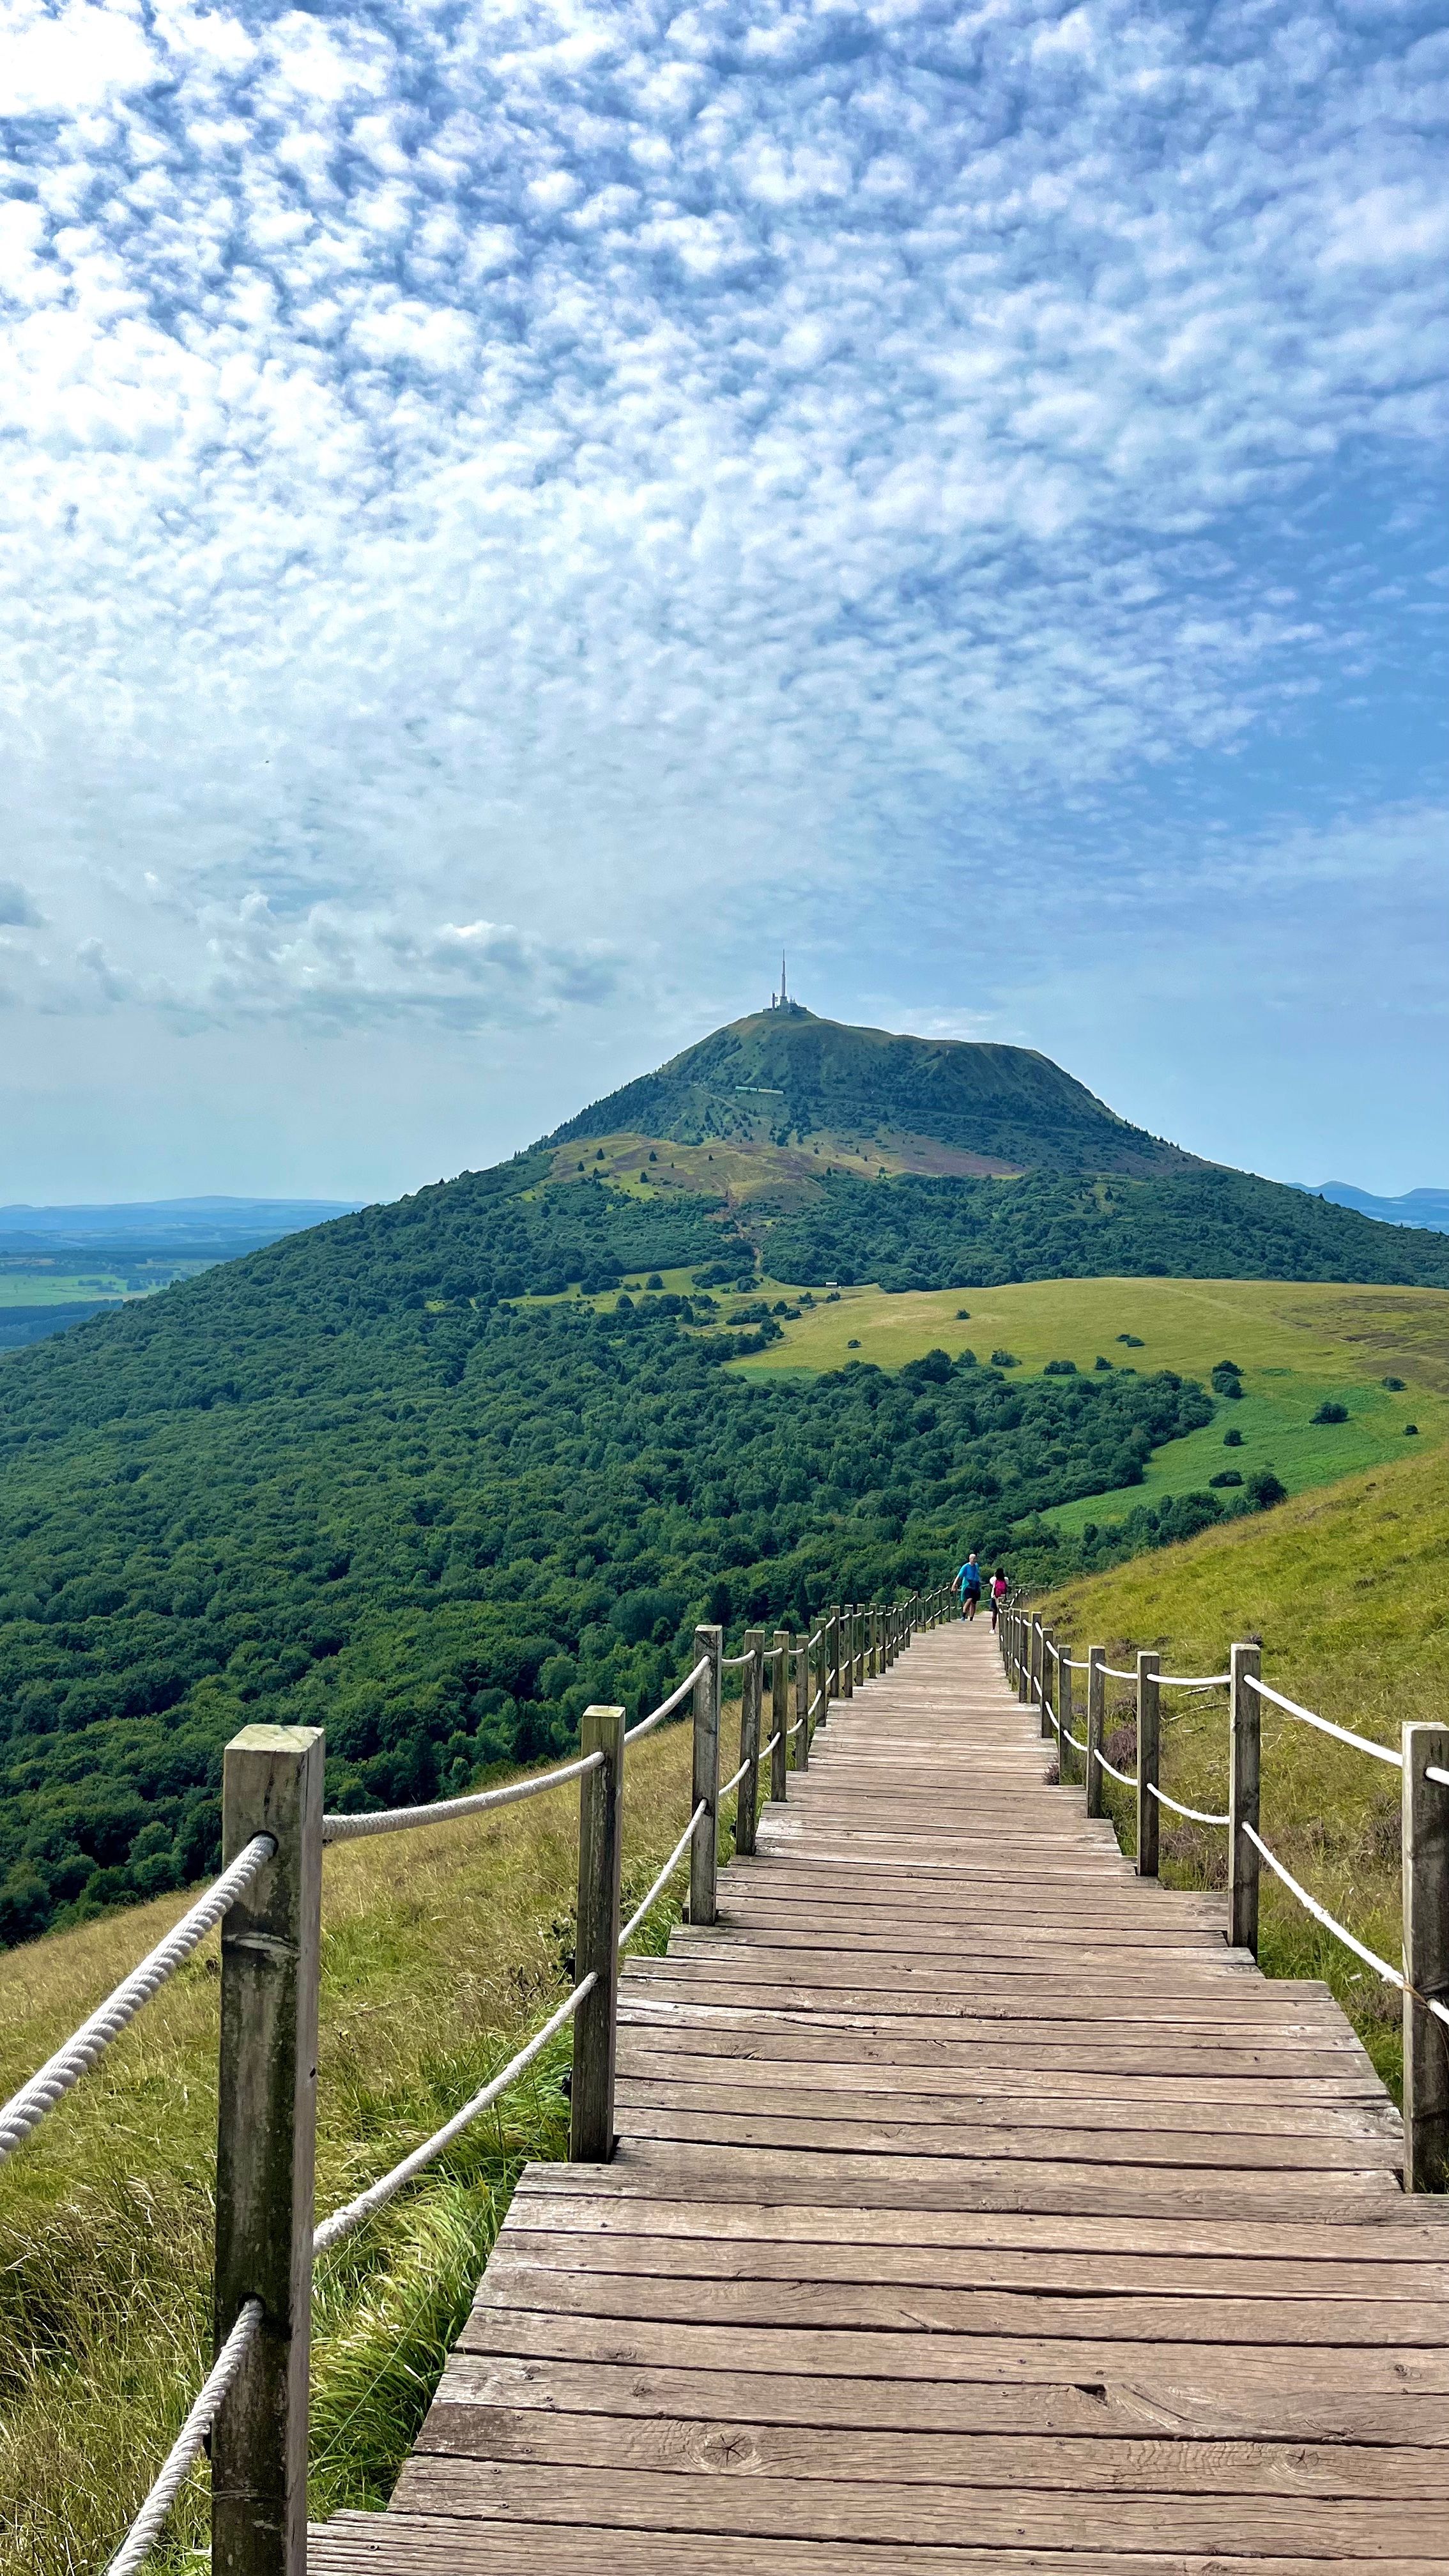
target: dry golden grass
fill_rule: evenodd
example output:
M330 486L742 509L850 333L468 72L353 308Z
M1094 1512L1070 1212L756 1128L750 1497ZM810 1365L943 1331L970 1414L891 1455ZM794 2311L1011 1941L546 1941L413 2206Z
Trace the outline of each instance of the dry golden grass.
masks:
M33 2576L89 2576L102 2567L141 2499L207 2366L215 2136L218 1973L215 1935L0 2174L0 2563ZM333 1848L324 1892L317 2209L324 2214L390 2167L481 2087L568 1989L577 1860L577 1793L570 1788L478 1820ZM423 2179L319 2265L314 2306L313 2512L384 2502L473 2289L522 2162L564 2152L566 2038ZM0 2099L42 2062L185 1908L174 1897L0 1957ZM639 1900L688 1815L689 1729L668 1728L630 1753L626 1807L625 1906ZM197 2475L172 2520L173 2562L206 2543L206 2481ZM663 1901L639 1947L662 1941L676 1908Z

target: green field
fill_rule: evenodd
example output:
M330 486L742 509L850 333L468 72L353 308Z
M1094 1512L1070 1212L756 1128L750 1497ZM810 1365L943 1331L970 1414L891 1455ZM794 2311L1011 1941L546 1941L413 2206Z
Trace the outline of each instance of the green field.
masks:
M0 1270L0 1309L11 1306L32 1307L49 1304L70 1304L108 1298L121 1299L127 1292L127 1283L112 1272L78 1270L64 1271L49 1266L30 1269L8 1266Z
M1120 1519L1133 1505L1203 1488L1216 1472L1271 1466L1291 1495L1403 1455L1406 1422L1417 1423L1422 1441L1449 1437L1449 1291L1246 1281L1207 1282L1125 1278L1032 1283L993 1289L904 1294L855 1287L783 1327L783 1337L766 1352L733 1365L748 1372L838 1369L856 1357L893 1370L937 1344L953 1354L969 1345L984 1362L997 1347L1014 1353L1025 1377L1061 1357L1090 1372L1098 1356L1145 1371L1167 1369L1207 1382L1214 1364L1228 1358L1242 1368L1243 1399L1219 1404L1213 1424L1155 1453L1140 1485L1066 1504L1044 1517L1066 1531ZM1346 1405L1348 1422L1316 1427L1310 1417L1326 1399ZM1243 1433L1242 1446L1225 1450L1222 1433L1231 1425ZM1381 1382L1389 1374L1405 1380L1405 1393L1390 1393ZM1133 1333L1141 1348L1123 1346L1121 1333Z

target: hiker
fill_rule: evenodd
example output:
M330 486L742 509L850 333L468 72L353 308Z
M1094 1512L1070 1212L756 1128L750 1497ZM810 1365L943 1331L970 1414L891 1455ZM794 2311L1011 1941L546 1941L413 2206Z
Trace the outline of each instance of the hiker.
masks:
M955 1583L961 1594L963 1619L969 1621L974 1619L982 1594L982 1577L975 1551L971 1551L966 1561L958 1571Z
M1009 1586L1004 1570L998 1566L989 1582L992 1631L998 1630L999 1617L1007 1598Z

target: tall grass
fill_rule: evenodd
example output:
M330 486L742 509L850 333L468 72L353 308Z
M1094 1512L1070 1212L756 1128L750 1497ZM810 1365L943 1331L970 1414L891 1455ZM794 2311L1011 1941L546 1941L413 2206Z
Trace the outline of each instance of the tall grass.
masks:
M1356 1478L1057 1591L1041 1607L1078 1654L1100 1642L1116 1664L1137 1647L1158 1648L1165 1668L1189 1673L1223 1670L1234 1639L1262 1638L1264 1678L1312 1709L1376 1741L1396 1746L1403 1718L1443 1718L1449 1711L1445 1566L1449 1558L1449 1459L1435 1451ZM1264 1705L1261 1827L1265 1840L1318 1899L1383 1957L1397 1965L1401 1947L1399 1778L1389 1767L1323 1737ZM1400 2078L1399 1997L1312 1919L1263 1871L1263 1964L1274 1974L1324 1978L1343 2004L1386 2082L1397 2092ZM1221 1811L1227 1800L1226 1694L1163 1694L1162 1786L1186 1803ZM1163 1876L1170 1884L1221 1885L1225 1836L1163 1820ZM1131 1849L1130 1801L1107 1784L1123 1847ZM1131 1701L1118 1694L1109 1722L1130 1729Z
M95 2576L128 2524L209 2364L219 1970L214 1943L187 1966L0 2174L0 2562L29 2576ZM569 1789L477 1820L334 1848L325 1866L317 2205L324 2214L386 2170L477 2092L569 1988L577 1860L577 1795ZM461 2322L522 2164L566 2151L566 2035L421 2179L318 2265L314 2302L311 2510L384 2504ZM184 1908L174 1897L0 1957L0 2098L42 2061ZM679 1726L648 1739L629 1755L625 1857L626 1907L640 1899L688 1813L689 1730ZM207 2483L198 2472L174 2514L163 2564L178 2567L206 2544ZM661 1946L678 1906L664 1899L638 1946Z

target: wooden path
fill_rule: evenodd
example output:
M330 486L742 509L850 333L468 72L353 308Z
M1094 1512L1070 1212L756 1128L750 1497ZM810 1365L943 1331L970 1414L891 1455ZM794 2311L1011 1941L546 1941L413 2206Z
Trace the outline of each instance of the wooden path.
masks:
M805 1775L761 1822L759 1857L722 1877L719 1928L675 1933L667 1958L631 1962L622 1991L618 2158L610 2168L530 2167L389 2512L341 2516L312 2537L315 2576L923 2576L1201 2574L1235 2565L1290 2576L1375 2565L1381 2576L1427 2576L1449 2564L1449 2209L1401 2195L1399 2122L1358 2042L1321 1984L1271 1982L1223 1941L1224 1901L1140 1882L1075 1790L1048 1786L1036 1719L1005 1688L985 1621L922 1634L889 1674L833 1708Z

